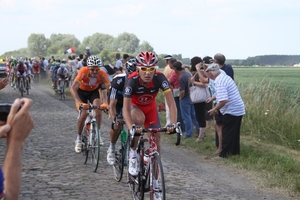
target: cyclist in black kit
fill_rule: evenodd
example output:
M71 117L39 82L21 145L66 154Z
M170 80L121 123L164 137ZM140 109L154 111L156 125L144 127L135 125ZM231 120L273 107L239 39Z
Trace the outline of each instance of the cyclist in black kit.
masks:
M123 95L123 93L124 85L127 79L127 76L136 71L136 64L135 59L129 59L125 64L125 70L126 74L119 74L115 76L111 83L111 86L109 90L109 105L110 119L112 123L110 133L110 145L107 152L107 161L110 165L114 165L115 161L115 146L121 126L122 120ZM115 122L116 116L118 118L118 122L116 125Z

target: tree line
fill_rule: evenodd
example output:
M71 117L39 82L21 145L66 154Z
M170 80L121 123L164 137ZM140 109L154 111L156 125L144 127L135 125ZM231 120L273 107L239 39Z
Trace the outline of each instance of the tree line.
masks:
M150 51L155 52L154 48L146 41L142 41L134 34L125 32L115 37L111 35L97 32L92 35L85 37L81 43L73 34L51 34L50 38L46 38L44 34L40 34L32 33L28 38L27 43L27 47L17 50L4 53L1 57L8 57L12 56L17 57L25 57L23 56L32 57L42 56L47 59L54 55L57 58L65 58L64 52L71 47L74 46L76 50L74 53L78 55L85 52L85 47L90 47L90 50L93 55L98 55L103 60L104 64L115 63L115 53L118 52L134 56L141 51ZM291 65L300 63L300 55L263 55L261 56L249 57L246 59L227 59L226 63L239 66L246 66L287 65ZM190 64L190 58L182 58L182 54L172 54L173 57L181 61L185 64ZM167 54L159 54L159 66L164 68L165 64L163 58Z
M246 59L235 59L227 60L226 63L229 63L233 65L248 66L292 66L295 64L299 64L300 62L300 55L260 55L262 56L249 57Z
M50 38L46 38L44 34L40 34L32 33L28 38L27 43L27 47L17 50L4 53L1 57L25 57L23 56L32 57L36 57L41 56L49 59L52 55L56 58L65 58L64 52L73 46L76 48L74 54L80 55L84 53L86 47L89 47L92 54L97 55L103 60L104 64L115 63L115 56L116 52L120 52L122 54L126 54L134 56L138 53L142 51L150 51L155 52L154 48L150 44L149 42L145 41L140 42L140 39L134 34L125 32L115 37L111 35L97 32L90 36L84 38L81 43L73 34L56 34L54 33L50 35ZM158 54L159 60L158 66L164 67L165 65L163 58L166 54ZM182 54L173 54L172 56L177 59L182 60ZM186 63L190 59L185 59L184 59Z

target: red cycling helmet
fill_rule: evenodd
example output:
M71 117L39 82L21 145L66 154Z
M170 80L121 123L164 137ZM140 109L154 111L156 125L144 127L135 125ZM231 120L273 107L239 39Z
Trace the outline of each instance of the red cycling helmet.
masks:
M154 53L150 52L143 52L139 53L136 57L136 65L139 66L151 67L156 66L156 65L158 62L158 58Z

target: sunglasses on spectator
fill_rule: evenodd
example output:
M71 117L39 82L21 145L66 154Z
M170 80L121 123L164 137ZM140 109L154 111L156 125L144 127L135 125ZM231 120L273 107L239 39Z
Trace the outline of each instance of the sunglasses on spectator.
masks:
M154 72L155 71L155 67L139 67L139 71L140 70L143 72Z

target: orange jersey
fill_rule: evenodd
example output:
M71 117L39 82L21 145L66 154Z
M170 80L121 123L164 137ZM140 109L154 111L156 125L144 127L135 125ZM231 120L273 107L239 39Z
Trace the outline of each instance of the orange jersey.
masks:
M110 85L110 84L107 73L104 70L100 69L98 73L98 76L94 78L89 76L89 71L88 67L84 67L80 69L76 78L75 77L75 81L79 81L80 83L79 89L86 91L92 91L96 90L99 86L99 84L103 83L106 85Z

